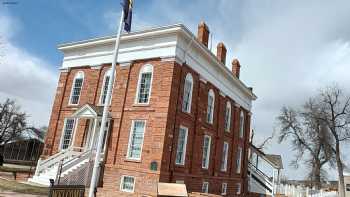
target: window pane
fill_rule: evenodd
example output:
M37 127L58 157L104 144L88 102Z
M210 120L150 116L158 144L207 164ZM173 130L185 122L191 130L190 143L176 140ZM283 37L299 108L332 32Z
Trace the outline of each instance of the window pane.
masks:
M121 187L122 191L131 192L135 191L134 190L134 177L128 176L123 176L122 179L122 185Z
M222 183L222 193L221 191L222 195L226 195L227 191L227 183Z
M210 150L210 140L211 142L210 136L205 136L204 138L203 145L203 149L202 164L202 168L208 168L209 164Z
M186 77L184 88L183 103L182 107L182 111L187 112L191 111L190 110L191 102L192 86L193 86L192 80Z
M141 157L141 152L144 135L144 130L145 122L143 121L134 121L133 124L133 129L131 134L131 138L129 144L129 148L128 157L134 159L140 159Z
M176 155L176 164L184 164L185 158L186 152L185 154L187 139L187 129L185 128L180 127L179 131L178 142L177 150Z
M207 182L203 182L202 187L202 193L208 193L209 185L209 183Z
M62 143L62 147L60 148L65 149L67 149L69 146L71 142L72 135L74 127L74 119L66 119L64 131Z
M139 85L138 102L139 103L148 103L149 97L150 89L152 74L153 73L150 72L146 73L142 73L141 76L141 80Z
M214 100L213 96L209 93L208 100L207 117L207 121L208 123L212 123L213 121L213 110Z
M244 119L244 115L243 110L240 115L240 130L239 134L240 138L243 138L244 132L244 124L245 120Z
M237 166L236 171L236 173L240 173L241 171L241 166L242 152L242 148L240 147L238 147L236 162L236 168Z
M226 171L227 169L227 165L228 149L228 143L226 142L224 142L223 147L222 160L221 165L221 169L222 171Z
M110 76L106 76L105 79L102 91L101 98L101 104L105 104L106 96L107 96L108 86L110 78Z
M74 82L74 86L72 91L71 100L71 104L78 104L81 90L83 81L83 78L76 78Z

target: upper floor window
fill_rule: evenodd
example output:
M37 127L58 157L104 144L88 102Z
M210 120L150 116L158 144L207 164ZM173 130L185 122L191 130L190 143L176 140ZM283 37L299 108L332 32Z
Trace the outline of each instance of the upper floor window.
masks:
M127 157L129 159L136 160L140 160L141 158L142 149L144 137L145 128L145 124L146 124L145 120L133 120L132 123L129 139Z
M229 101L226 103L225 114L225 120L224 125L225 131L230 132L231 122L231 105Z
M79 71L75 76L74 78L71 92L70 101L69 103L73 105L77 105L79 102L79 100L84 79L84 73L81 71Z
M188 128L181 126L180 125L178 140L176 155L175 163L179 165L184 165L185 163L186 150L187 140L188 132Z
M191 109L192 96L193 86L193 79L191 74L189 72L186 76L185 80L183 96L182 111L185 112L190 113Z
M149 102L150 97L151 93L152 80L153 70L153 66L149 64L145 64L141 69L139 75L137 90L137 92L136 103L141 104L148 104Z
M103 85L101 89L100 104L103 105L104 105L106 100L108 88L109 83L111 76L111 70L110 68L107 72L106 70L105 76L104 74Z
M223 147L222 158L221 167L221 171L225 171L227 170L227 166L228 154L229 144L226 142L224 142Z
M208 96L207 111L207 122L212 124L213 122L213 117L214 109L215 97L214 92L211 88L211 90L209 90Z
M205 135L203 141L203 146L202 163L202 168L207 169L208 169L209 165L210 154L211 142L211 136Z
M240 124L239 137L242 138L243 138L244 134L245 124L244 112L242 110L240 113Z
M236 158L236 173L239 173L237 174L241 173L241 169L242 157L242 148L240 147L238 147Z

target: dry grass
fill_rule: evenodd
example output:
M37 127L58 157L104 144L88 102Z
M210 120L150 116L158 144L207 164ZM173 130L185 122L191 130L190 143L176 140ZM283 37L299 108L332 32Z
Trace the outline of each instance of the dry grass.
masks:
M48 188L35 186L30 185L17 182L16 181L8 180L0 178L0 190L6 191L10 191L27 194L46 195L48 195Z

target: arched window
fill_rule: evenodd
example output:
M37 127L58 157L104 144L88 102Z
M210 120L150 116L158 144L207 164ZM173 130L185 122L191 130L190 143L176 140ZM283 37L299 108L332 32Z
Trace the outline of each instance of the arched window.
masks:
M101 89L100 104L103 105L105 104L106 97L107 95L108 87L111 76L111 69L110 69L106 71L104 76L102 88Z
M214 91L211 89L210 88L208 95L207 111L207 122L212 124L213 122L213 118L214 108L215 98Z
M153 66L149 64L145 64L141 69L139 75L138 85L137 90L136 103L141 104L148 104L150 99L152 82L153 72Z
M75 76L74 78L71 92L70 101L69 103L73 105L77 105L79 102L79 101L81 90L83 86L84 77L84 73L81 71L79 71Z
M231 122L231 105L229 101L227 101L225 111L225 118L224 127L226 132L230 132Z
M244 113L241 109L240 116L240 128L239 137L242 138L243 138L244 135L245 123Z
M185 112L190 113L191 111L192 96L193 86L193 79L191 74L189 72L186 76L184 85L183 100L182 107L182 111Z

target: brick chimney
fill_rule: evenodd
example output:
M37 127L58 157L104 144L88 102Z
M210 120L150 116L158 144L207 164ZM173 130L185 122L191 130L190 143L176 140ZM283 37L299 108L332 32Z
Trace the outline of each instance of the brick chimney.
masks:
M225 66L226 60L226 54L227 50L224 44L225 43L220 42L219 44L218 42L217 49L217 57L220 62L222 62Z
M210 33L209 30L208 26L204 23L206 22L201 22L198 26L198 33L197 37L199 41L207 47L208 47L209 33Z
M241 66L238 60L239 59L234 59L232 62L232 71L233 75L235 75L238 79L240 76L240 68Z

